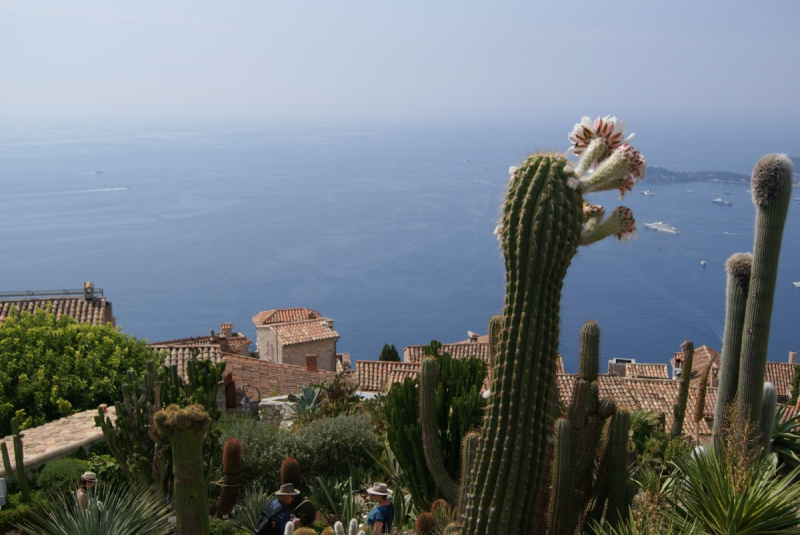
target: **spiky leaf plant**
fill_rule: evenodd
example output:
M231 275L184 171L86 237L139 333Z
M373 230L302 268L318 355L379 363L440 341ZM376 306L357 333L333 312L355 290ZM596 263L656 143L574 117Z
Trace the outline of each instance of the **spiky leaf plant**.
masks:
M170 510L161 498L159 493L152 489L144 491L127 486L100 486L97 490L96 498L84 512L71 494L53 496L51 500L37 505L28 516L24 524L18 527L23 535L140 535L145 533L149 535L167 535L172 533L173 526L168 521Z
M778 409L776 414L772 436L772 450L777 457L779 472L784 475L800 466L800 414L796 414L784 421L784 416L787 409L787 405L782 405Z
M272 493L259 486L252 486L245 491L243 496L239 498L233 512L229 518L229 522L238 528L251 533L255 533L255 527L265 506L273 497Z

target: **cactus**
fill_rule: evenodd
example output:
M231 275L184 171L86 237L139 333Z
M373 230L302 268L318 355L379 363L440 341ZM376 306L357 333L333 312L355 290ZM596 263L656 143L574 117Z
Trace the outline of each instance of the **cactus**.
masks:
M710 361L706 365L699 379L699 385L696 403L692 419L695 424L696 442L699 443L699 431L700 421L705 417L705 407L710 373L719 355L714 355Z
M191 405L183 409L173 404L154 415L153 421L160 433L169 438L172 449L175 479L173 505L176 516L176 527L175 531L177 535L209 535L209 523L206 504L207 492L204 471L203 453L204 435L212 420L200 404Z
M294 525L292 522L288 522L285 526L284 531L284 535L294 535L295 531Z
M741 345L743 337L743 328L752 267L752 256L745 253L737 253L730 256L726 262L727 282L725 323L723 341L722 357L719 374L720 375L715 412L713 436L717 447L724 434L724 427L730 408L734 401L738 386Z
M488 340L490 356L490 362L494 365L497 353L497 347L499 342L500 332L502 328L502 315L492 315L489 320L487 334L488 332Z
M336 532L335 532L333 527L329 526L327 526L321 533L320 535L336 535Z
M769 334L783 231L792 194L792 162L786 155L773 154L762 157L756 165L752 175L751 191L756 210L755 235L752 268L744 324L738 383L737 406L740 414L757 426L761 413Z
M584 325L581 331L580 351L578 377L583 380L588 381L594 381L597 379L599 370L599 346L600 330L597 322L593 320L588 320Z
M466 509L465 534L470 535L489 533L527 533L526 520L544 489L547 438L552 428L550 408L555 391L555 367L557 355L560 293L567 269L579 245L586 245L611 235L625 239L636 230L630 210L618 207L606 221L602 208L584 205L583 193L617 188L624 194L645 172L645 163L639 153L622 141L623 125L612 118L598 119L593 123L586 117L569 136L574 143L573 151L583 155L576 172L563 156L555 154L534 154L513 170L498 232L505 260L507 283L503 325L493 377L491 403L483 428L473 492ZM585 172L596 166L594 173L584 176Z
M222 464L224 474L222 490L219 499L210 512L221 517L232 512L237 500L241 481L243 476L242 455L242 446L240 441L235 438L229 438L225 443L223 447Z
M308 527L300 527L294 530L294 535L318 535L316 531L312 528Z
M301 474L298 461L292 457L286 457L281 464L280 472L281 484L291 483L296 488L300 488L301 484Z
M769 382L765 382L763 386L763 398L760 419L760 433L765 455L771 453L771 447L773 431L775 427L775 420L777 405L777 391L774 385Z
M572 484L573 466L571 462L571 434L570 423L566 420L560 419L556 422L555 431L555 461L553 473L552 493L550 497L550 514L552 534L566 534L567 524L559 519L566 519L567 512L570 508L569 502L574 488Z
M670 432L670 440L682 435L682 431L691 379L694 347L692 341L685 341L681 346L683 357L681 371L681 377L678 398L673 407L673 415L674 417Z
M342 522L338 521L334 523L334 531L336 535L345 535L345 531Z
M5 442L0 442L0 448L4 469L10 482L17 482L24 501L30 501L30 488L24 464L24 455L22 438L25 436L20 432L18 418L13 417L10 422L13 440L15 464L16 470L12 469L10 461L7 447Z
M429 512L423 512L418 515L415 523L414 534L417 535L435 535L438 528L438 524L434 515Z

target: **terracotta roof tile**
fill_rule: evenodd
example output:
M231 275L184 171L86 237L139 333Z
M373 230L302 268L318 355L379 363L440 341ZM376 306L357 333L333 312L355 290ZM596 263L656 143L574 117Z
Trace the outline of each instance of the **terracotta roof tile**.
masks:
M765 374L765 381L773 383L776 388L778 396L783 398L787 398L791 397L791 388L794 371L799 364L794 364L783 362L767 362Z
M697 384L703 371L710 360L716 358L718 367L721 357L718 351L703 345L694 349L692 364L691 378L693 386L698 386ZM681 364L682 352L675 352L673 357L670 361L674 368L680 368Z
M186 380L186 363L193 358L192 352L195 351L197 360L210 360L215 363L223 361L223 353L218 345L214 344L210 344L202 346L150 346L154 349L161 351L164 355L163 364L167 366L177 366L179 375Z
M272 325L272 328L276 334L281 344L284 346L314 341L330 339L338 339L339 335L333 328L329 326L328 320L322 319L316 319L298 322Z
M443 344L439 353L449 353L452 358L464 359L475 356L483 360L489 366L491 366L491 361L488 343L473 343L469 344ZM403 361L417 364L421 363L425 355L424 351L426 346L422 345L412 345L404 347L403 354Z
M298 392L302 385L332 381L336 377L336 372L326 371L308 371L306 367L274 363L274 362L235 355L224 354L224 360L226 364L225 374L231 373L238 386L249 385L259 388L263 397L285 395ZM353 381L351 377L346 374L344 379L349 382Z
M22 312L31 312L51 306L57 318L64 315L72 317L80 323L89 323L95 325L104 325L108 323L115 325L115 319L112 313L112 305L103 297L97 297L93 300L87 301L81 296L73 297L13 300L0 300L0 324L7 318L12 308L16 308Z
M642 378L670 379L668 364L628 363L625 365L626 377Z
M371 361L362 360L356 361L354 377L359 386L360 390L370 392L379 392L384 390L387 386L392 375L395 370L405 372L418 372L420 365L419 363L415 363L384 361Z
M256 327L266 325L286 323L303 321L311 319L318 319L322 317L317 311L306 308L293 308L289 309L275 309L261 312L252 318Z

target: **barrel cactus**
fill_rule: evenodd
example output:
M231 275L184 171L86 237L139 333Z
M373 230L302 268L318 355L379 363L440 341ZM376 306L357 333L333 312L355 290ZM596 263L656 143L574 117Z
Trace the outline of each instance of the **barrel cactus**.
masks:
M586 203L584 194L606 190L618 190L624 196L646 172L645 159L624 138L624 123L612 117L591 120L586 116L570 133L571 153L581 155L576 167L563 154L537 153L510 170L511 178L496 233L500 242L506 266L506 297L496 363L493 374L489 409L484 422L473 482L464 513L465 533L471 535L490 533L529 534L528 515L536 507L544 488L547 443L553 432L551 407L555 398L555 386L561 288L568 268L579 246L587 245L609 236L625 240L636 232L635 222L629 208L619 207L606 218L604 208Z

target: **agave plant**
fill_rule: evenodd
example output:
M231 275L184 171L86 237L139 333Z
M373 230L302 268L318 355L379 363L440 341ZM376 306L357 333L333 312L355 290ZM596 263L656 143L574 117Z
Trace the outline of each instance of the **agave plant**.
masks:
M170 509L154 489L143 491L126 486L115 486L98 487L96 497L90 501L89 506L86 510L81 509L72 494L53 494L50 501L36 505L19 529L23 535L139 535L145 533L152 535L167 535L172 533L173 527L168 521Z
M775 419L772 440L772 451L776 454L779 466L779 472L785 475L800 466L800 413L783 421L787 406L783 405L777 410Z
M288 394L288 400L294 403L287 417L290 419L296 419L300 421L311 421L314 417L321 407L320 388L306 385L303 385L300 392L296 394Z
M672 477L674 485L672 497L677 524L684 524L689 521L696 522L702 533L710 535L718 535L795 534L800 533L800 518L797 513L800 506L800 485L793 485L793 479L800 475L800 469L793 470L784 478L777 474L772 456L760 456L755 458L750 466L739 466L729 462L712 448L680 456L673 462L676 470ZM685 533L685 527L676 532Z
M252 486L245 491L243 496L239 498L233 512L228 519L229 523L240 529L251 533L255 533L255 527L266 505L273 497L273 493L266 491L263 487L257 486Z

